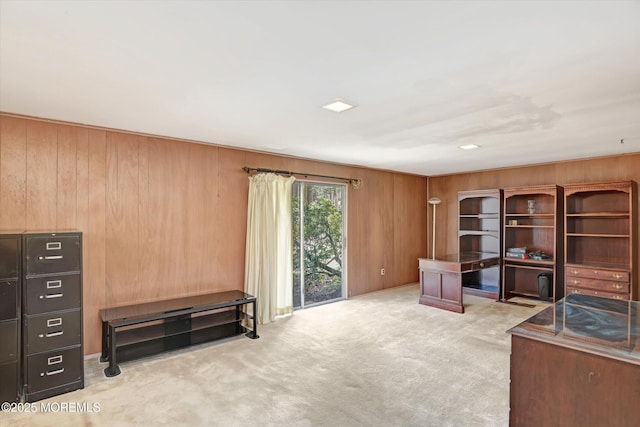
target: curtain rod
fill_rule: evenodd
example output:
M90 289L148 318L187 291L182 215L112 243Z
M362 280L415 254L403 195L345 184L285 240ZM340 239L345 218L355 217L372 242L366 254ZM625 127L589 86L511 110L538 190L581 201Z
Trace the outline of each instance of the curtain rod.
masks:
M315 177L332 179L346 181L352 184L353 189L358 189L362 182L360 179L340 177L325 175L314 174L271 169L261 168L251 168L246 166L242 169L248 173L254 172L259 173L272 173L284 175L297 175L307 177Z

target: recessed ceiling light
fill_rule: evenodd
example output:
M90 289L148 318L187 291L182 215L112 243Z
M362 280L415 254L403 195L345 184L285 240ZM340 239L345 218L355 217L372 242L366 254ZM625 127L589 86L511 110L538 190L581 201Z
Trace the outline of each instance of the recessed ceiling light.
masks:
M342 112L356 107L356 105L350 102L340 98L337 98L332 101L322 106L322 108L335 112Z
M465 145L458 147L465 150L467 150L475 149L479 148L479 146L474 144L467 144L469 145Z

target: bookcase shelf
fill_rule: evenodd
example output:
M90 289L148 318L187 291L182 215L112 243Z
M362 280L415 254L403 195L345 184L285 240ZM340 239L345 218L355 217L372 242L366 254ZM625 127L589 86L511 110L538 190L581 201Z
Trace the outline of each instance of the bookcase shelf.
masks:
M564 203L566 213L564 241L565 245L565 281L567 294L588 294L628 300L635 299L637 294L635 257L634 250L637 244L634 220L637 210L636 201L637 184L631 181L622 182L583 183L566 185Z
M500 254L502 242L502 191L498 189L480 190L462 191L458 193L458 252L462 260L471 254L480 253L494 256L492 261L473 264L477 267L462 273L461 282L464 293L498 300L500 296Z
M562 261L562 211L562 188L555 185L542 185L539 186L516 187L504 189L503 248L502 297L503 302L515 296L522 296L550 301L556 301L564 295L561 275L555 273L561 271Z

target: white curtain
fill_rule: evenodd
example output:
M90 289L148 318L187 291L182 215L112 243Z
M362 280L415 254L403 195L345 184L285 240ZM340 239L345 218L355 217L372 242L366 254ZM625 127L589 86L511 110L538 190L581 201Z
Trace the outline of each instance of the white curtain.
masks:
M245 266L245 292L257 297L258 323L263 324L271 322L278 316L293 313L292 278L292 215L291 208L293 177L287 178L270 173L262 173L250 177L247 220L247 232Z

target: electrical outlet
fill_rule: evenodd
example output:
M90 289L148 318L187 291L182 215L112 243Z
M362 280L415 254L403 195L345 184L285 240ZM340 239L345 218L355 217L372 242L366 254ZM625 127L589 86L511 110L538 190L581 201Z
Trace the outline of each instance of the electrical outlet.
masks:
M383 267L380 271L380 275L383 276L385 275L385 270Z

